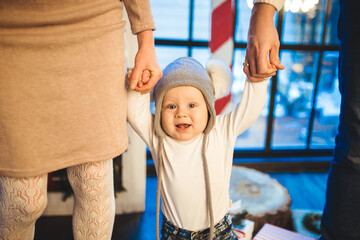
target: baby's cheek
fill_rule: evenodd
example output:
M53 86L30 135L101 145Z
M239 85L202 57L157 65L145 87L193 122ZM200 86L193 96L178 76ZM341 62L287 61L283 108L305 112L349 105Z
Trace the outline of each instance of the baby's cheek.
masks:
M169 135L169 131L168 133L169 129L169 125L167 121L163 119L165 118L163 117L162 116L161 122L161 126L162 128L165 132L166 133Z

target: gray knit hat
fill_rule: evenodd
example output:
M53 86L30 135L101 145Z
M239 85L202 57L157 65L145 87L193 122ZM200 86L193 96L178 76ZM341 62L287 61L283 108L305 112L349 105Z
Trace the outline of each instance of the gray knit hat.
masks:
M181 86L193 86L201 91L205 100L209 114L209 118L208 123L203 133L209 133L215 123L216 114L214 104L216 99L226 95L229 92L231 84L231 73L229 67L223 62L217 59L213 59L208 62L206 69L197 61L195 59L188 57L183 57L177 59L168 65L163 71L163 77L158 82L154 88L152 93L152 97L155 101L155 112L154 125L156 134L161 137L165 137L167 135L164 131L161 125L161 111L163 100L165 95L170 89ZM217 91L213 90L215 85Z

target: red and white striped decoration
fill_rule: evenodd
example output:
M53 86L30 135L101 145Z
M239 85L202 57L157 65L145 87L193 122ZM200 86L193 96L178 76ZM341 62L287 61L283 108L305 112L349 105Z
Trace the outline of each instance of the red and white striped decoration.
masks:
M213 57L214 58L222 59L226 63L232 68L233 57L234 47L233 37L234 21L234 4L233 0L213 0L212 3L211 30L211 37L209 46ZM215 102L215 109L217 114L224 112L231 102L231 92L230 94L220 99Z

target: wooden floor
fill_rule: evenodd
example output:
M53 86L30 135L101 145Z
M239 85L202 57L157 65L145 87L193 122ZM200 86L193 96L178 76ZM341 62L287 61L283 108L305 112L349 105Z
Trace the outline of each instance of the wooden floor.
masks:
M327 176L327 172L302 172L300 173L270 173L270 176L278 180L281 184L287 188L291 197L292 201L291 209L307 209L322 210L325 200L325 192ZM155 240L155 211L156 189L156 177L147 177L146 208L144 213L133 214L116 216L112 240ZM72 235L71 216L65 217L41 217L36 224L35 240L69 240L73 239Z

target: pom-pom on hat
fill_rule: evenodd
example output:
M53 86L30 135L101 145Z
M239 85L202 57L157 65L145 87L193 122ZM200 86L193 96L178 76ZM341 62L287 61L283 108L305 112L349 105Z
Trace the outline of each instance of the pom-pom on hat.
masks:
M229 93L231 85L231 72L228 66L222 60L216 59L211 59L207 64L206 69L197 61L195 59L188 57L183 57L178 59L177 59L168 65L163 71L163 76L156 85L152 93L155 101L155 116L154 121L155 131L158 136L163 137L167 135L164 131L161 125L161 112L163 100L165 95L170 89L181 86L192 86L200 90L202 93L206 102L209 114L209 118L208 123L203 133L209 133L215 123L216 114L214 105L216 99L226 96Z

